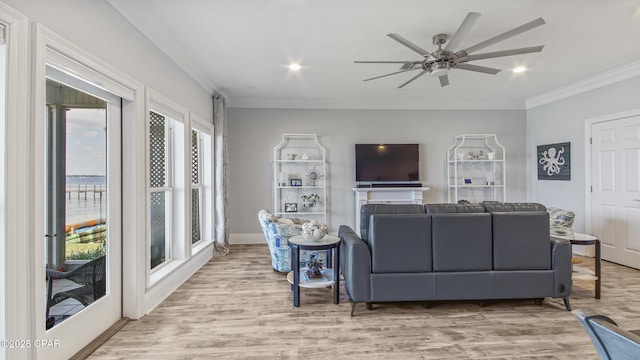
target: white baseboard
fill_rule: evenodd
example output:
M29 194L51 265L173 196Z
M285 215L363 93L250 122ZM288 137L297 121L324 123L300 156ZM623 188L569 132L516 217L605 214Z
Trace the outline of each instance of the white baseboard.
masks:
M263 233L231 233L229 240L230 244L266 244L266 240Z

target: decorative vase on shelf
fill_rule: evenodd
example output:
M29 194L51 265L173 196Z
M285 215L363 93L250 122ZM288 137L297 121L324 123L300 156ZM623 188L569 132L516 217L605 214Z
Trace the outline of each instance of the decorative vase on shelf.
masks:
M290 160L295 160L295 159L297 156L297 154L295 153L291 153L287 155L289 161Z
M305 239L313 241L317 241L323 238L328 232L328 228L326 224L322 224L315 220L302 224L302 235Z

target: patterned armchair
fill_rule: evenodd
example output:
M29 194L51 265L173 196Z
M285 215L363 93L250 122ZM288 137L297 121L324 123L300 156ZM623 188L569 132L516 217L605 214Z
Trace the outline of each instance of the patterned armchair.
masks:
M292 236L301 234L301 225L309 220L283 218L279 218L268 211L263 209L258 212L258 218L261 225L271 253L273 270L280 272L287 272L291 271L291 251L287 241ZM307 257L306 251L301 251L301 260L306 259Z
M552 235L563 236L573 236L574 232L572 228L574 221L575 217L575 213L570 210L552 207L548 207L547 210L549 214L550 222L550 231Z

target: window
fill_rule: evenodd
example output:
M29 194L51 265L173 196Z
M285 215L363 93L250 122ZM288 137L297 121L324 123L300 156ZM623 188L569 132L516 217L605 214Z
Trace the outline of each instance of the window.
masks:
M172 200L173 194L171 170L172 159L171 152L171 134L170 119L150 110L149 117L149 222L150 246L150 269L154 269L171 258L171 246Z
M202 240L202 216L203 214L202 207L203 202L202 167L201 161L202 157L201 152L202 136L198 130L192 130L191 153L191 194L191 243L194 244Z
M147 285L151 286L176 270L182 264L210 245L213 239L212 232L213 197L212 186L212 125L199 119L184 108L149 88L148 93L148 204L147 242L148 272Z
M190 155L191 163L191 233L192 255L196 253L213 241L213 140L212 136L213 132L213 126L191 113L191 151Z

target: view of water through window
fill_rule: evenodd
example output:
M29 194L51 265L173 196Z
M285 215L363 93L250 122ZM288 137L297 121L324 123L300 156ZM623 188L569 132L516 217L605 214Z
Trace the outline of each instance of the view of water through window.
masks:
M47 80L47 99L46 188L46 273L47 277L46 328L49 329L64 321L105 295L107 288L108 208L107 177L107 102L92 95L52 80Z
M106 167L106 109L77 109L67 110L66 125L66 208L66 260L82 260L91 259L104 255L106 239L106 179L105 175Z

